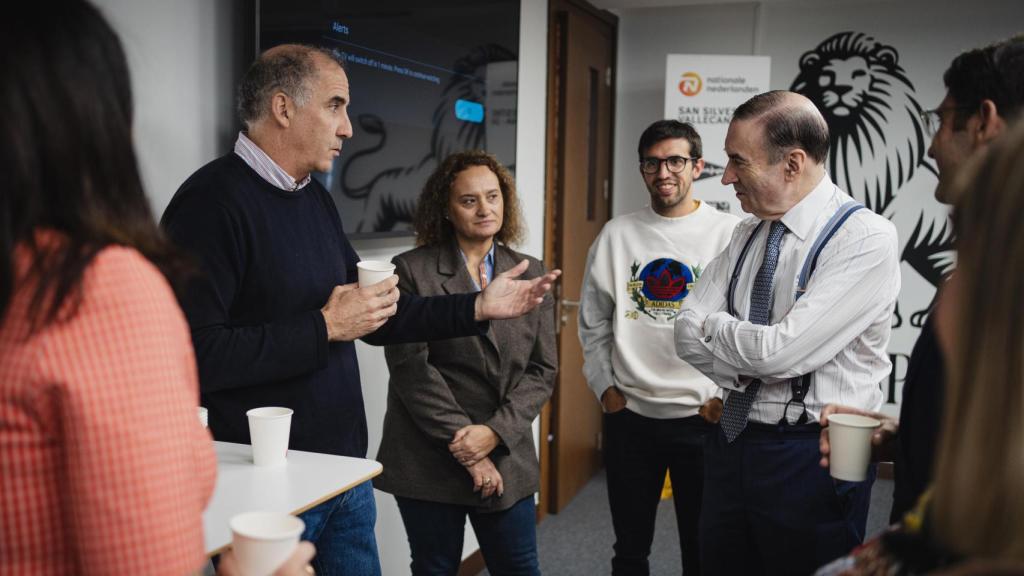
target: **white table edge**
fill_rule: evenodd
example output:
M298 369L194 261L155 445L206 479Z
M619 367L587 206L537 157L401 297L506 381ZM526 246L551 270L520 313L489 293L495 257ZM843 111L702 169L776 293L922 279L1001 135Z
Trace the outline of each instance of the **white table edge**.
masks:
M380 462L373 461L377 465L371 472L314 501L307 505L303 506L289 512L294 515L300 514L347 491L352 488L369 480L381 474L383 470L383 466ZM209 558L219 555L231 548L231 544L228 543L212 551L208 551L205 555ZM298 452L293 449L288 452ZM370 461L370 459L363 459Z

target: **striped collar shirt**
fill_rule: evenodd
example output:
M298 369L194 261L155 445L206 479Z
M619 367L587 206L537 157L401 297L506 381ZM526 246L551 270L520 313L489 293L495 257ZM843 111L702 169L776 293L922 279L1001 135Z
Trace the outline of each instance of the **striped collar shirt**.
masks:
M895 302L901 285L896 230L891 222L867 209L856 211L824 247L804 295L797 301L795 295L798 274L817 236L840 206L851 199L825 176L816 188L781 218L788 231L783 237L773 288L774 296L769 322L765 327L748 321L751 287L764 255L769 226L762 226L742 264L733 298L736 317L729 314L726 300L729 282L744 245L760 221L752 217L737 225L727 249L706 268L693 292L685 299L675 325L676 351L680 357L699 369L727 391L743 390L753 377L764 381L750 413L750 421L773 424L781 420L786 402L792 397L789 379L812 372L811 387L804 401L810 416L816 421L824 404L835 403L877 411L883 400L880 385L889 375L892 366L887 351ZM790 410L787 416L792 423L799 415L799 410Z
M307 185L312 177L308 175L300 181L297 181L282 168L265 152L242 132L239 132L233 151L250 167L266 181L277 188L287 191L296 191Z

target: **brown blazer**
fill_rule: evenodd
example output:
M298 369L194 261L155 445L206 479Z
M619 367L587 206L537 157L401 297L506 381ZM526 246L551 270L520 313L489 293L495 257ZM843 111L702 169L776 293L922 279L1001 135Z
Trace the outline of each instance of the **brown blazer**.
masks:
M552 298L550 293L539 307L517 319L491 322L487 335L423 343L386 346L385 353L390 372L387 409L378 459L383 465L383 473L374 480L374 487L398 496L435 502L472 506L485 511L504 510L538 490L539 468L531 424L552 392L557 365ZM477 291L455 241L441 246L421 247L397 256L394 260L401 290L425 296ZM472 480L467 470L452 457L447 446L457 430L469 424L487 424L501 438L498 446L490 455L504 480L504 495L483 500L472 489ZM509 269L525 257L499 244L495 248L495 275ZM530 257L530 267L522 278L535 278L543 273L542 263Z

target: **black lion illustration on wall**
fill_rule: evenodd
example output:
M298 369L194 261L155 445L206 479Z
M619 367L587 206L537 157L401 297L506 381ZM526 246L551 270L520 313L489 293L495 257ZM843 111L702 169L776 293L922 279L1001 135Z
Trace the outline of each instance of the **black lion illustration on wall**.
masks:
M865 34L856 32L842 32L828 38L800 57L800 71L790 88L813 100L825 117L830 129L829 171L836 183L871 209L893 221L900 230L914 230L910 235L901 234L902 259L931 284L937 286L953 264L952 231L947 208L936 201L933 196L937 171L925 154L929 144L920 120L922 108L915 96L915 88L900 65L897 50ZM911 325L921 325L924 309L911 316Z
M453 111L455 102L460 99L475 102L486 102L485 67L490 63L516 60L515 54L500 46L489 44L474 49L453 65L454 74L444 86L441 98L433 112L431 138L425 149L410 149L406 143L396 145L391 142L387 127L380 117L370 114L363 114L356 118L361 137L376 136L379 140L369 148L353 153L342 166L339 179L341 191L349 198L362 199L365 203L361 218L353 232L361 233L390 231L412 222L419 193L424 183L440 161L452 153L470 149L483 149L486 145L486 124L462 121L455 118Z

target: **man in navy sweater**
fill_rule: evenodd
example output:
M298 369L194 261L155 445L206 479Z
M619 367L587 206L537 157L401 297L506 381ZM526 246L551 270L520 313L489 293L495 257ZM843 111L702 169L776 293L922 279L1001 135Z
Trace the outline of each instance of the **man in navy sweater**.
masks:
M540 303L559 271L527 280L514 279L526 270L526 261L497 279L482 293L423 298L398 293L396 276L366 288L355 285L358 256L346 238L335 206L327 190L309 175L314 171L327 171L353 130L347 114L349 91L347 74L329 51L287 44L267 51L250 67L239 88L239 114L246 127L236 142L234 152L209 163L190 177L177 191L161 221L171 238L197 259L202 274L191 283L182 304L190 324L200 373L202 404L208 408L211 432L217 440L249 443L246 410L261 406L284 406L294 409L290 448L365 458L367 431L354 339L376 344L431 340L486 333L486 320L519 316ZM314 564L318 574L380 574L374 531L376 513L371 485L367 482L301 515L307 525L304 537L319 548Z

